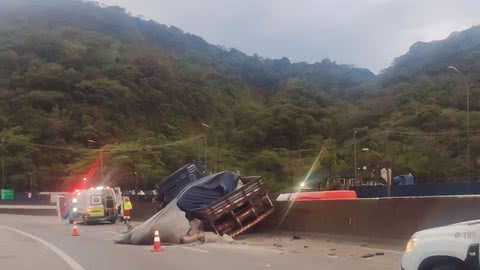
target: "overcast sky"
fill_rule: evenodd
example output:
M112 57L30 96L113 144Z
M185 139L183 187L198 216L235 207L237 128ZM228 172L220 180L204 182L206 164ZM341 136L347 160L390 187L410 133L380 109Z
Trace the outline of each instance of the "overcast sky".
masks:
M140 15L167 25L174 25L188 32L201 36L211 43L239 49L249 54L258 53L261 57L276 58L287 57L293 61L315 62L327 58L342 64L351 64L377 72L389 66L394 58L405 53L415 41L428 41L446 38L451 32L465 29L480 23L480 0L292 0L98 0L106 5L117 5L125 8L134 15Z

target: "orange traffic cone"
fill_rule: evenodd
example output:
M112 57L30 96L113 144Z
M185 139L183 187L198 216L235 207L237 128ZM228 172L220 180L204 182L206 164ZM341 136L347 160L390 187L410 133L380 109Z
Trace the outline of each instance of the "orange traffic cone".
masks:
M159 232L156 230L154 234L154 242L152 252L158 252L162 251L161 243L160 239Z
M80 236L79 232L77 228L77 226L73 226L71 233L72 236Z

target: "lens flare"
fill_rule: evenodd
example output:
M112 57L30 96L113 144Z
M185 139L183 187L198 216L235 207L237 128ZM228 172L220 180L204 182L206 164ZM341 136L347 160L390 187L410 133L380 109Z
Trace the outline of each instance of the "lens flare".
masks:
M323 146L316 158L302 182L298 185L297 190L290 196L290 200L288 204L287 210L285 212L282 216L278 224L277 225L277 230L284 221L290 210L295 202L296 196L296 194L300 192L302 187L304 186L306 182L310 177L313 172L317 166L320 159L323 155L326 150Z

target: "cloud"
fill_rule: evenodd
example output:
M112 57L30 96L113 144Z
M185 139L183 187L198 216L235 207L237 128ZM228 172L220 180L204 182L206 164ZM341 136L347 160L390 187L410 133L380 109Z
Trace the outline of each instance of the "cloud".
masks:
M480 17L476 14L480 7L480 0L458 0L454 1L438 0L346 0L331 1L327 0L205 0L201 1L189 0L101 0L105 4L122 6L135 15L141 15L165 24L178 26L185 31L201 36L211 43L239 49L250 54L257 53L263 57L278 58L285 56L294 61L302 61L313 62L328 58L339 63L350 64L368 68L375 72L387 67L394 58L406 52L415 41L428 41L447 37L451 32L462 30L480 23Z

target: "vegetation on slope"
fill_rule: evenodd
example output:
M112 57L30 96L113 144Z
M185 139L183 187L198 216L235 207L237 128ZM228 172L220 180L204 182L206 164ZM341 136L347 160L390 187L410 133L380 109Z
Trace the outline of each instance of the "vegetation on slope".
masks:
M292 63L286 58L272 60L209 44L201 38L176 28L130 16L118 7L101 8L94 3L71 0L49 0L33 4L28 1L5 2L0 9L0 135L7 185L19 189L27 188L30 172L38 188L49 189L70 186L86 175L92 179L99 179L99 157L103 157L108 179L131 188L134 171L138 172L140 185L150 187L164 176L187 161L205 158L205 139L197 135L207 135L208 170L237 170L245 174L264 174L273 189L282 189L300 181L321 147L329 148L329 155L323 158L321 164L323 174L332 176L352 170L353 156L352 138L354 129L358 129L358 148L369 147L387 155L382 160L392 161L395 174L411 172L425 181L465 175L464 88L457 74L447 71L446 66L454 64L466 72L474 86L480 48L475 40L480 40L477 28L454 34L445 41L415 45L378 78L368 70L335 63L327 59L315 64ZM477 89L472 87L472 130L479 129ZM359 163L374 169L380 162L376 156L359 151ZM472 137L472 165L480 151L480 139ZM399 133L390 130L414 132Z

